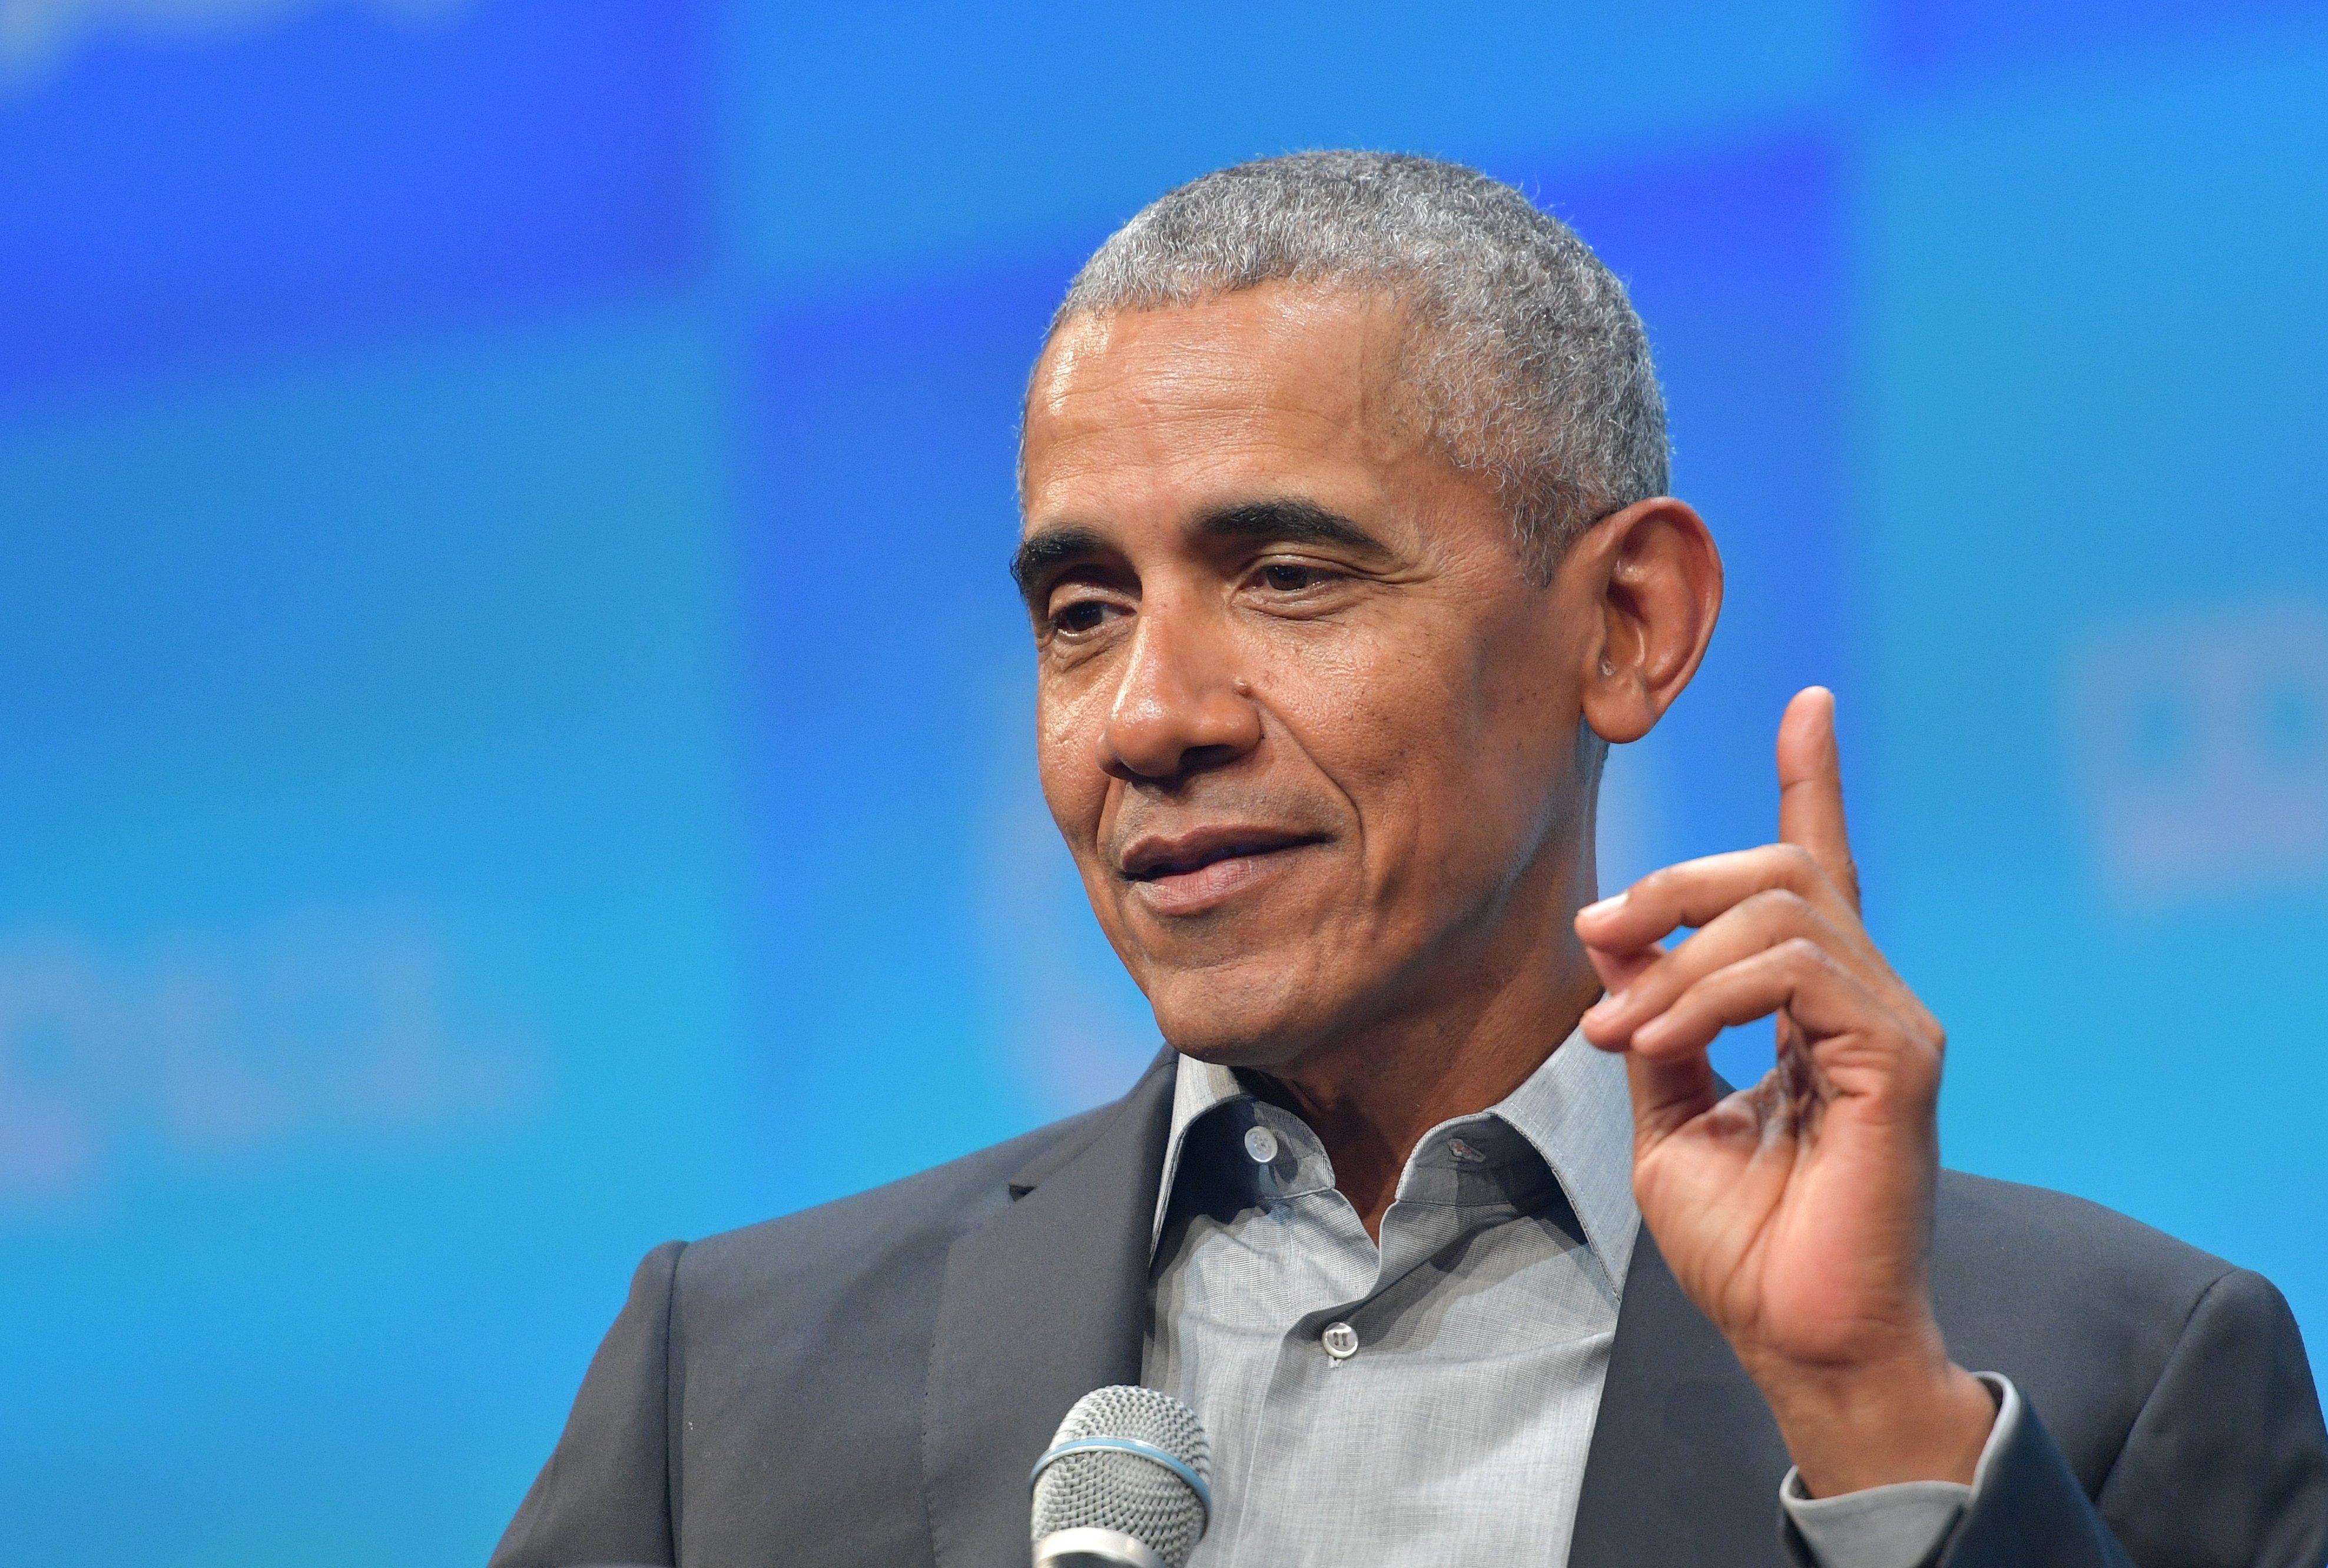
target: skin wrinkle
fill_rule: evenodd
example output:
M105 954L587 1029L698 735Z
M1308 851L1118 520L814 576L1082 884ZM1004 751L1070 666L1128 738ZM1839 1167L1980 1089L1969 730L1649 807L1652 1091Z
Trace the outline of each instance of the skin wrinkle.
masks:
M1086 264L1032 378L1021 459L1028 537L1072 525L1094 534L1097 549L1037 595L1038 763L1045 794L1104 929L1178 1050L1253 1073L1258 1090L1317 1131L1343 1193L1375 1236L1405 1157L1430 1126L1503 1100L1570 1031L1625 1057L1635 1116L1634 1195L1678 1283L1731 1341L1816 1496L1913 1479L1967 1479L1996 1412L1986 1388L1947 1357L1927 1279L1942 1032L1865 934L1845 826L1830 692L1798 693L1778 728L1779 843L1678 864L1597 903L1591 827L1605 746L1642 737L1694 674L1722 602L1720 557L1693 509L1650 493L1567 534L1572 509L1516 518L1512 489L1556 498L1573 461L1629 488L1664 478L1662 417L1644 341L1619 286L1570 233L1475 173L1413 159L1334 154L1270 161L1209 176L1160 200ZM1265 281L1295 238L1346 262L1441 238L1476 310L1429 340L1428 367L1390 352L1409 317L1379 291ZM1399 414L1402 384L1517 372L1526 385L1484 412L1531 450L1476 466ZM1167 308L1112 313L1103 297L1176 244L1216 259L1250 243L1244 282ZM1791 1085L1721 1097L1704 1052L1721 1028L1774 1014ZM1385 562L1297 527L1258 540L1206 519L1291 496L1350 518L1381 541ZM1306 189L1316 223L1271 226ZM1560 522L1557 553L1532 525Z
M1470 368L1493 358L1525 363L1525 354L1499 338L1488 349L1422 296L1416 277L1352 274L1282 286L1328 307L1367 306L1354 382L1360 398L1354 425L1372 434L1378 443L1373 454L1385 462L1429 444L1460 471L1487 478L1523 546L1523 568L1541 582L1554 564L1536 542L1544 531L1536 516L1575 515L1586 490L1568 481L1564 440L1557 473L1535 474L1506 453L1540 410L1515 410ZM1178 309L1232 291L1208 288L1173 302L1136 303L1115 311L1062 313L1047 345L1054 389L1105 350L1112 322L1123 317ZM1023 422L1018 479L1023 498L1026 481ZM1031 377L1026 415L1035 412L1037 380ZM1175 382L1194 374L1186 369L1174 372Z
M1223 169L1159 198L1111 238L1077 274L1052 323L1055 336L1075 318L1181 308L1266 284L1367 293L1402 302L1387 375L1378 378L1459 470L1488 476L1510 518L1529 571L1547 580L1563 546L1600 514L1664 490L1668 465L1663 407L1642 327L1620 284L1571 229L1515 190L1468 169L1424 158L1344 151L1296 154Z
M1189 1053L1273 1074L1311 1125L1340 1129L1337 1171L1396 1172L1422 1116L1457 1095L1500 1098L1543 1058L1542 1013L1576 1014L1599 988L1567 922L1593 889L1590 826L1600 746L1578 703L1602 652L1597 594L1533 581L1488 479L1452 468L1431 436L1386 425L1397 308L1374 295L1265 285L1194 306L1069 324L1037 368L1027 430L1028 538L1072 526L1113 542L1108 563L1065 571L1050 595L1097 594L1126 628L1099 652L1067 650L1037 623L1044 788L1112 943L1154 1003L1167 1039ZM1255 822L1326 835L1327 844L1290 853L1264 891L1267 932L1234 906L1159 925L1113 867L1133 834L1196 818ZM1319 540L1293 540L1280 554L1345 571L1353 586L1329 612L1297 619L1237 610L1245 543L1206 537L1202 521L1226 508L1291 493L1352 519L1385 544L1380 563ZM1176 723L1222 757L1146 778L1109 749Z
M1216 537L1293 544L1310 542L1343 545L1370 562L1386 559L1380 543L1350 520L1300 496L1265 499L1234 505L1199 518L1197 530ZM1028 536L1014 555L1009 570L1031 611L1038 596L1047 592L1058 574L1078 564L1105 556L1104 539L1097 530L1073 525L1051 525Z

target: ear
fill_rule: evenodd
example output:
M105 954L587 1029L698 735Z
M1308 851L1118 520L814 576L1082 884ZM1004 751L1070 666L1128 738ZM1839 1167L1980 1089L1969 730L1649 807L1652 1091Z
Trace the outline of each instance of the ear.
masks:
M1723 603L1723 573L1718 552L1704 519L1684 501L1662 497L1635 503L1600 520L1570 546L1555 574L1560 599L1582 630L1581 685L1582 714L1594 733L1612 744L1636 741L1647 733L1694 675L1709 643Z

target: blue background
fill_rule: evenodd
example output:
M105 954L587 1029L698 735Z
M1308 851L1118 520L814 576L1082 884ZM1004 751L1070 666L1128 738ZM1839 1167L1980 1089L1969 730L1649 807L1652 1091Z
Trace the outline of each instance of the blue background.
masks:
M545 1453L640 1253L898 1175L1119 1092L1153 1048L1147 1015L1098 936L1033 788L1026 631L1005 581L1016 399L1050 304L1083 253L1163 187L1231 159L1310 145L1393 145L1476 161L1567 216L1630 282L1661 355L1685 493L1711 517L1731 565L1731 600L1706 671L1665 729L1614 762L1603 838L1610 878L1770 835L1769 733L1787 694L1815 678L1841 692L1849 785L1875 932L1953 1033L1943 1136L1951 1163L2084 1192L2270 1274L2328 1339L2328 5L2144 0L1375 6L784 8L675 0L210 0L168 6L0 2L0 1561L117 1564L478 1562ZM1768 1050L1754 1032L1722 1048L1734 1073Z

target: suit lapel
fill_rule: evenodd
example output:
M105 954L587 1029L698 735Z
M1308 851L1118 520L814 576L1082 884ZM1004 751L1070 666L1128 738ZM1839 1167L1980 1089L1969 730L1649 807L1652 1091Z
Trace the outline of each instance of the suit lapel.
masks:
M924 1425L924 1470L935 1560L940 1568L1023 1568L1028 1551L1028 1473L1070 1405L1095 1386L1139 1381L1147 1299L1148 1246L1171 1106L1174 1059L1167 1051L1086 1143L1052 1153L1012 1179L1010 1206L965 1235L950 1250L932 1352ZM1777 1488L1789 1463L1769 1409L1721 1336L1683 1293L1645 1227L1636 1243L1579 1500L1569 1568L1720 1568L1786 1563L1779 1544Z
M1173 1058L1168 1050L1085 1144L1050 1155L1013 1178L1010 1206L957 1240L949 1253L929 1370L924 1431L924 1470L935 1560L941 1568L1023 1568L1028 1554L1028 1472L1071 1404L1095 1386L1139 1382L1147 1304L1149 1244L1172 1099Z
M1720 1334L1684 1294L1645 1226L1636 1241L1584 1476L1569 1563L1571 1568L1629 1568L1649 1562L1666 1568L1724 1568L1787 1563L1779 1546L1778 1488L1790 1462L1766 1404Z

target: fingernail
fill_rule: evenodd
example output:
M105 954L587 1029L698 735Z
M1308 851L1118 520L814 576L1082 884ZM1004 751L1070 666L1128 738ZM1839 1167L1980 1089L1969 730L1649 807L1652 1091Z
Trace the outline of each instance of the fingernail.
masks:
M1587 906L1581 913L1587 916L1597 916L1614 911L1627 901L1628 892L1621 891Z
M1615 1016L1623 1007L1626 994L1625 991L1619 990L1606 994L1588 1009L1588 1016L1604 1019Z

